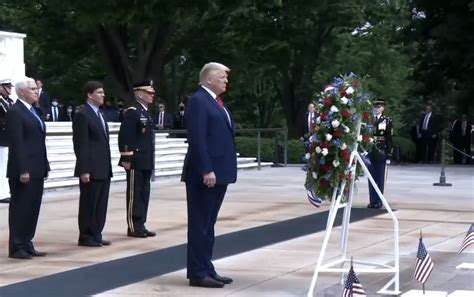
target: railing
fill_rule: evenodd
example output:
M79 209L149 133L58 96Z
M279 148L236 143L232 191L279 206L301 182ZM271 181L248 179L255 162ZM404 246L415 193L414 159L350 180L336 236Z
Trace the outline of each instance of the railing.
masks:
M262 133L271 133L275 135L275 155L274 166L287 166L288 154L288 128L246 128L244 129L235 129L235 134L248 134L246 133L256 134L257 146L257 154L258 170L262 169L261 168L261 153ZM169 133L170 137L178 135L182 135L186 136L188 130L178 129L165 129L161 130L155 130L155 133ZM283 133L283 165L279 164L279 156L280 148L279 135Z

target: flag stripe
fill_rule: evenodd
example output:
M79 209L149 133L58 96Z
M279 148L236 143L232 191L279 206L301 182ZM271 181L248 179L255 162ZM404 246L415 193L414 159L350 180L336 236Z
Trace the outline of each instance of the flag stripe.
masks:
M468 247L472 244L474 243L474 232L471 232L467 234L463 241L459 250L459 253L461 253Z

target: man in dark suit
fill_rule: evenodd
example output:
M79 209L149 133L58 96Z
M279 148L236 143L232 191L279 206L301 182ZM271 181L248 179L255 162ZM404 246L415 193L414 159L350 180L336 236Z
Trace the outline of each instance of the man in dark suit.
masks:
M38 79L36 79L36 84L38 88L38 98L39 98L35 105L41 111L41 115L43 119L47 119L47 115L50 114L52 103L52 98L45 90L44 92L42 80Z
M315 124L317 119L319 115L317 113L315 109L315 105L312 103L310 103L307 108L307 112L305 114L305 118L303 122L303 140L307 136L313 124L314 125Z
M36 256L43 256L47 253L37 251L34 247L32 240L35 234L41 204L45 178L50 170L46 152L45 137L45 124L32 106L38 99L38 89L34 80L30 78L26 78L15 85L15 89L19 100L8 110L6 123L9 143L9 155L7 172L11 193L11 199L9 207L9 257L20 259L30 259Z
M165 110L166 107L164 103L159 103L159 107L158 105L159 110L155 118L155 129L159 130L168 129L173 129L173 119L172 115Z
M0 203L9 203L10 199L10 192L8 183L8 179L6 177L7 166L8 156L8 139L6 131L6 118L8 109L13 105L13 100L10 98L12 85L10 79L2 79L0 82Z
M156 236L156 233L148 230L145 225L147 217L150 193L150 183L151 177L154 167L154 143L153 120L150 112L148 108L153 101L155 93L153 86L153 81L138 82L134 84L134 94L136 99L135 103L124 111L118 139L121 156L119 163L126 170L127 178L127 190L126 194L127 216L127 236L132 237L144 238Z
M108 125L99 109L104 101L105 95L102 83L94 81L90 81L85 84L83 90L86 98L86 102L76 115L73 122L73 142L76 159L75 176L79 178L80 192L78 222L79 222L79 236L78 245L83 246L98 247L112 243L102 238L102 231L105 224L109 194L110 182L112 175L111 160Z
M45 117L45 121L54 122L65 121L67 120L65 112L65 111L60 103L59 105L58 99L54 98L52 98L51 105L50 109L47 112Z
M230 69L220 63L209 63L204 65L200 73L200 82L201 86L192 96L189 101L185 112L188 135L188 151L184 163L182 179L186 184L188 216L187 276L190 286L220 288L232 282L231 278L220 276L216 271L211 261L212 257L215 238L214 228L220 208L226 192L228 184L235 183L237 176L237 166L236 149L234 137L234 126L230 112L219 96L226 91L228 81L227 79Z
M383 194L386 174L386 166L390 164L392 153L392 127L393 127L391 119L383 114L384 108L384 101L379 100L374 102L374 144L372 150L369 152L368 157L370 161L368 168L381 193ZM377 209L382 207L382 202L371 183L369 181L369 189L370 201L367 207Z
M436 114L434 114L431 103L426 106L426 112L422 116L420 120L421 132L422 140L422 161L426 163L431 163L434 161L434 157L438 141L439 125L439 120Z
M466 114L463 114L461 120L456 119L453 123L450 133L450 140L453 144L453 146L457 149L453 149L453 164L463 164L463 156L462 152L470 156L471 154L471 131L472 127L471 122ZM466 157L466 164L470 164L470 157Z
M178 107L179 110L178 111L176 114L175 119L175 129L182 130L186 129L185 121L186 123L185 116L185 104L182 102L181 102Z

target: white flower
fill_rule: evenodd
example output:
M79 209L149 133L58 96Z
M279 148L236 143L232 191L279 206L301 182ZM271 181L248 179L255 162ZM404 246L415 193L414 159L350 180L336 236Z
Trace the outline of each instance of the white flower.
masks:
M369 139L370 144L371 143L375 140L371 137Z
M338 120L333 120L331 123L334 128L335 128L339 127L340 123Z
M339 110L336 106L332 105L334 106L331 106L330 111L335 112L333 113L339 112Z
M311 158L311 154L310 153L306 153L305 155L305 159L308 160Z
M356 109L353 107L352 106L349 110L350 113L352 114L356 113Z
M351 87L348 87L345 92L348 94L352 94L354 91L355 90Z
M322 155L325 156L328 154L328 149L327 148L323 148L322 151Z
M343 150L345 150L347 147L346 143L342 143L341 148Z
M327 141L329 141L334 137L330 134L326 134L326 136L325 136Z
M359 142L362 141L363 137L362 139L362 135L359 135L357 138L358 143Z
M350 132L350 128L344 125L344 131L345 133L349 133Z
M313 179L317 179L318 177L316 172L314 171L313 170L312 175Z
M335 159L335 161L334 159L332 163L334 167L338 167L340 164L339 160Z
M330 86L327 86L324 90L324 92L327 92L325 93L329 92L334 89L334 86L328 85Z
M347 104L348 102L348 100L345 96L341 98L340 99L343 104Z
M315 149L315 152L319 154L320 153L323 151L321 149L318 145Z

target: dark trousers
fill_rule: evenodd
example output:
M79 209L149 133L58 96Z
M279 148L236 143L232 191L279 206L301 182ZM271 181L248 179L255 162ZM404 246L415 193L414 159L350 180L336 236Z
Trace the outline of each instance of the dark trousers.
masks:
M216 185L212 188L209 188L203 184L186 183L188 223L187 267L187 279L202 278L216 275L215 269L211 261L213 253L215 239L214 226L227 189L227 185Z
M110 184L110 179L100 180L95 180L93 179L87 183L79 182L80 189L79 210L78 216L79 232L79 241L83 242L92 241L102 242L102 231L105 224L109 194Z
M421 137L420 139L418 139L414 142L415 144L415 162L419 162L423 160L422 139L421 141Z
M385 173L386 165L385 161L372 161L371 159L371 163L368 167L369 171L381 192L382 194L384 193ZM369 187L370 203L373 204L382 204L382 202L369 180Z
M11 200L9 206L9 253L10 255L20 250L28 252L34 249L32 242L36 230L42 199L44 184L44 179L32 179L27 183L21 183L18 178L11 179L10 177L9 182L11 194Z
M128 227L131 232L139 231L143 231L146 229L145 224L146 221L150 194L150 183L152 171L150 170L139 170L131 169L126 171L127 175L127 191L126 198L127 220Z
M437 145L438 138L427 137L423 137L422 140L422 157L423 157L422 161L425 162L430 163L434 161L434 157Z
M470 139L464 139L460 138L462 139L454 139L453 142L453 146L464 153L470 156L471 154L471 144L469 140ZM466 157L466 164L469 164L470 162L471 157L467 157L460 152L456 150L453 149L453 163L456 164L463 164L463 158Z

